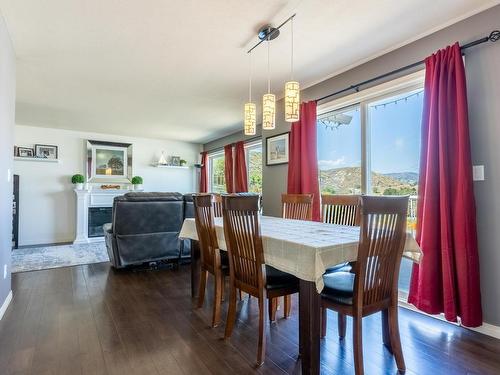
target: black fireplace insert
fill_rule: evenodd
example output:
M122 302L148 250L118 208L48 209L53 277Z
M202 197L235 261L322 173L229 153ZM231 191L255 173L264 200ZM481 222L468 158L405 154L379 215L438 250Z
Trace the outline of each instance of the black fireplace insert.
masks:
M88 226L88 237L99 237L104 236L103 227L104 224L112 222L112 207L89 207Z

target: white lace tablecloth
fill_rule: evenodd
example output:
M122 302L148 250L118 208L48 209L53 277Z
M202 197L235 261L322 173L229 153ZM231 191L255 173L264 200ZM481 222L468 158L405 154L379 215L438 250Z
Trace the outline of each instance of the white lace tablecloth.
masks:
M261 229L264 251L265 263L280 270L294 275L303 280L315 282L319 293L324 288L322 276L327 268L342 263L356 260L359 240L359 227L343 226L307 221L293 220L271 217L261 216ZM412 235L408 234L405 246L404 256L418 263L422 255L421 250ZM185 239L198 240L196 228L194 219L185 219L179 237ZM215 226L220 250L226 250L222 218L215 218Z

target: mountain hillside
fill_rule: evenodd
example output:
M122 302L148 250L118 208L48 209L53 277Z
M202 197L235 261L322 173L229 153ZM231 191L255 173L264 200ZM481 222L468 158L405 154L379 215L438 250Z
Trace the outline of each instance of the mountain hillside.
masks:
M361 193L361 167L345 167L319 171L320 177L320 184L322 192L338 194ZM417 190L418 176L415 172L394 173L384 174L372 172L372 188L374 193L387 195L408 194L416 194Z

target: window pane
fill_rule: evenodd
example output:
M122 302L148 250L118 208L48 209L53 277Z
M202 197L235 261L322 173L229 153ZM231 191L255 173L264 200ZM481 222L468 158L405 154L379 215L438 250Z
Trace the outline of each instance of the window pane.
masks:
M361 132L360 113L359 106L355 106L323 114L318 117L317 135L318 143L318 156L320 187L321 193L326 194L361 194Z
M211 181L210 188L211 192L218 193L225 193L226 191L224 168L225 159L223 154L218 154L220 155L215 155L210 157L210 183Z
M370 127L371 142L370 146L371 168L371 193L379 195L410 195L408 214L408 229L414 233L416 222L416 205L418 189L420 149L421 137L421 120L423 105L423 96L422 89L404 93L368 104L368 115ZM399 288L407 293L412 269L410 260L402 260Z
M247 148L247 155L248 177L248 184L249 192L262 193L262 146L260 142L259 144Z

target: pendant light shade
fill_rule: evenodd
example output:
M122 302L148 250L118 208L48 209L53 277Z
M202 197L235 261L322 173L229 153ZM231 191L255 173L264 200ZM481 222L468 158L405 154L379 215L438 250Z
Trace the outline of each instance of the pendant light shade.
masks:
M299 120L300 115L299 111L300 105L300 87L298 81L290 81L285 83L285 99L284 97L285 105L285 122L295 122Z
M256 105L250 102L245 104L244 111L244 134L247 135L255 135L256 133Z
M285 95L284 99L285 105L285 122L295 122L299 121L300 115L300 87L299 83L293 79L294 67L294 63L293 59L294 53L294 45L293 22L293 17L291 20L291 80L285 83Z
M263 118L262 125L263 129L268 130L275 129L275 118L276 100L275 95L270 93L263 95Z

